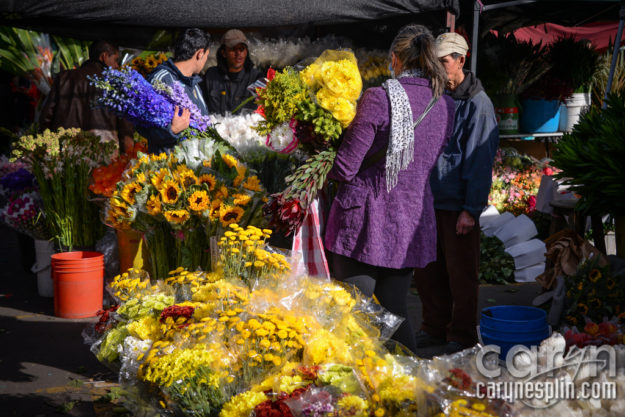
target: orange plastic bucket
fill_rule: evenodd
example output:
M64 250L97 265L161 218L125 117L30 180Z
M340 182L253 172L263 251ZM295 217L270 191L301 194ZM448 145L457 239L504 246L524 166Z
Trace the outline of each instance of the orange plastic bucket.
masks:
M52 255L52 274L54 285L54 310L56 316L71 319L91 317L96 316L97 311L102 308L103 298L103 281L104 275L103 254L96 252L82 252L78 251L61 253Z

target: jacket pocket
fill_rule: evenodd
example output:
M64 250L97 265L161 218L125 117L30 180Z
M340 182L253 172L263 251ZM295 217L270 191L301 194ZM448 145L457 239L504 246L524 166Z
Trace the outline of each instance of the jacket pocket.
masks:
M440 158L438 167L439 173L442 179L453 173L459 170L461 163L462 157L462 153L443 153Z
M343 184L334 201L334 212L338 225L341 229L352 230L357 230L361 229L363 223L366 199L368 194L367 190L347 184Z

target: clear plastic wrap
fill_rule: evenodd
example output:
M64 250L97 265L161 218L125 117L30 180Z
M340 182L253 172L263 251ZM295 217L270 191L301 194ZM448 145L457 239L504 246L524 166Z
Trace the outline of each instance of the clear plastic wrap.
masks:
M103 237L96 242L95 250L103 254L104 270L105 274L104 277L106 282L108 282L120 272L120 260L119 256L117 235L114 229L107 228L107 229Z

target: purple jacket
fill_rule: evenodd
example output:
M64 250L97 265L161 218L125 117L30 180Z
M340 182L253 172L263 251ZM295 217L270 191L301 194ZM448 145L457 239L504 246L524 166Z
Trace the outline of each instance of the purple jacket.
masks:
M359 102L356 116L346 132L328 178L342 182L331 208L325 232L325 246L330 251L371 265L397 269L409 267L423 267L436 259L436 229L432 194L429 184L430 173L452 132L454 117L454 100L444 95L415 130L415 158L406 170L400 171L397 184L389 194L386 190L385 171L385 158L362 172L358 172L364 159L388 144L390 133L390 101L382 86L366 90ZM428 80L421 78L405 78L399 79L408 95L415 119L422 113L432 95Z

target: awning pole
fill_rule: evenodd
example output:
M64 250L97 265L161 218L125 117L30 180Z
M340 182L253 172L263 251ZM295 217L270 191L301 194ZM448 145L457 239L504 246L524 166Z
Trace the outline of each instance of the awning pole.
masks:
M471 56L471 72L476 75L477 61L478 42L479 36L479 23L480 7L481 5L479 0L474 0L473 21L472 35Z
M615 41L614 46L614 50L610 68L609 75L602 107L605 109L607 105L607 98L611 90L616 64L617 59L620 47L623 29L625 21L625 0L622 0L619 15L619 24Z

